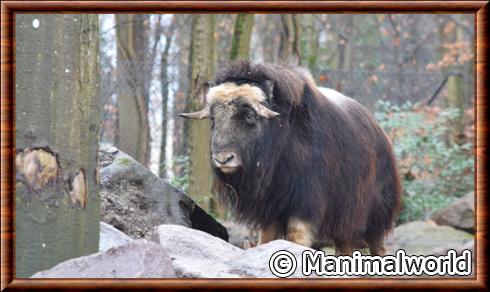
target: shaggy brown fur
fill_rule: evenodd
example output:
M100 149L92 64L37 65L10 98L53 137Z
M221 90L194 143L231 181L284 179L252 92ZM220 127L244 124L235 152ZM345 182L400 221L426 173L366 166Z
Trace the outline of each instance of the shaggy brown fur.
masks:
M355 242L365 241L373 254L384 254L383 237L391 228L400 206L401 187L394 156L389 139L366 108L353 100L347 98L340 107L321 94L308 73L303 69L266 64L253 65L247 62L236 62L219 74L215 81L216 86L223 83L248 84L260 88L267 98L262 104L280 115L270 119L257 117L253 127L239 124L241 105L237 105L234 114L226 122L233 121L237 126L226 125L229 136L226 147L233 147L240 156L243 164L240 169L232 173L224 173L215 167L216 184L220 197L229 203L239 220L251 227L261 229L268 240L275 238L287 238L302 244L312 246L314 241L333 240L337 248L337 254L351 253ZM214 133L220 130L225 120L220 118L219 109L215 109L212 119L213 132L212 149L219 149L214 140ZM246 145L240 142L241 137L247 137Z

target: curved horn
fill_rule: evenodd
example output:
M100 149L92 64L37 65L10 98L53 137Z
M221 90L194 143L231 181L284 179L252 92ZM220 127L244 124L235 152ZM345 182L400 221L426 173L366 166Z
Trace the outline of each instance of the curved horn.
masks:
M204 119L209 117L210 115L210 109L209 105L205 105L207 106L203 109L199 111L190 113L182 113L178 115L185 118L196 119Z
M257 114L263 117L270 119L280 115L280 114L276 112L271 110L262 104L260 103L255 103L252 107L256 110Z

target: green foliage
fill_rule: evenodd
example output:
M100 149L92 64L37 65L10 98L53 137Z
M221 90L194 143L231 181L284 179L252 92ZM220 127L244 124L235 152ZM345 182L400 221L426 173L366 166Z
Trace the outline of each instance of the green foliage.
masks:
M401 106L393 105L386 101L378 101L375 116L382 126L392 139L403 185L403 209L399 219L399 223L415 220L425 220L438 210L446 206L455 199L465 194L474 188L474 158L471 142L460 145L451 142L450 129L452 121L458 117L459 113L457 109L449 108L441 110L433 108L425 108L420 105L408 102Z
M175 176L170 179L169 183L173 186L184 191L185 193L188 189L189 185L189 157L187 156L178 156L174 158L174 163L173 163L177 169L182 169L181 174L180 176Z

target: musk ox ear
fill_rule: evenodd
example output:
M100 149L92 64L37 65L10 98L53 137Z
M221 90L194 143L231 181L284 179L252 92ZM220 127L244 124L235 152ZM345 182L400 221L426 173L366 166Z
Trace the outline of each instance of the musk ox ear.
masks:
M273 94L274 86L274 82L271 80L266 80L265 83L265 94L266 94L268 98L272 98Z
M178 115L185 118L194 119L204 119L209 117L210 115L210 109L209 105L205 105L207 106L203 109L199 111L190 113L182 113Z

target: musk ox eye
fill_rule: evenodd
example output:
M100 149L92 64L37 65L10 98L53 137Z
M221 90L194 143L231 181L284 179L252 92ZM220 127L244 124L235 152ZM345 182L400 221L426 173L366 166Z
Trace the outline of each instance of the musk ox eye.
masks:
M252 110L250 110L245 113L245 119L246 123L250 125L254 125L255 123L255 118L256 116L254 111Z

